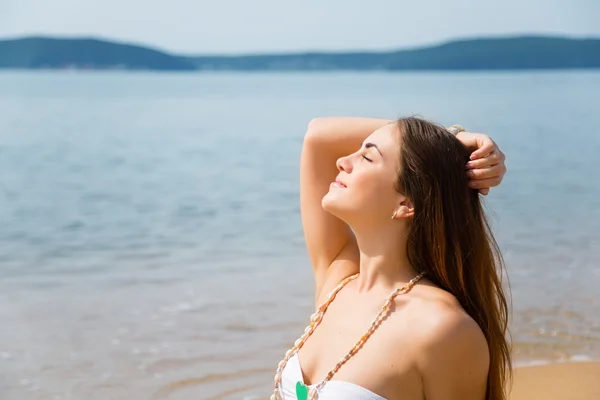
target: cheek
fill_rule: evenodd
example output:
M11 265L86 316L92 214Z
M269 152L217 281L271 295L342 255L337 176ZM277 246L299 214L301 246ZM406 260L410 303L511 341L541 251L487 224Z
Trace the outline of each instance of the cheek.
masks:
M384 207L393 207L393 203L396 196L396 192L393 186L393 183L384 174L379 172L377 173L372 172L370 173L366 173L356 176L356 178L353 182L352 193L352 198L361 203L368 204L371 206Z

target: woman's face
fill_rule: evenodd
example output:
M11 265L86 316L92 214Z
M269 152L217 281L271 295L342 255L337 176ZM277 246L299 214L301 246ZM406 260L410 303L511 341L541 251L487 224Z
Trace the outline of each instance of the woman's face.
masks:
M337 165L339 172L335 181L330 186L329 191L322 200L322 205L325 210L343 220L351 226L378 224L385 220L389 220L391 216L405 198L395 190L394 186L397 179L400 150L399 138L397 125L393 123L381 128L371 134L357 151L338 160Z

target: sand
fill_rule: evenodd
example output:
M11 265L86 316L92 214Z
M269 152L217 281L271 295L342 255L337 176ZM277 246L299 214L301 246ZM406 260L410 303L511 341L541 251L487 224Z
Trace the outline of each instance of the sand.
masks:
M580 363L563 363L550 365L515 368L514 373L514 383L509 400L600 400L600 362L582 362Z

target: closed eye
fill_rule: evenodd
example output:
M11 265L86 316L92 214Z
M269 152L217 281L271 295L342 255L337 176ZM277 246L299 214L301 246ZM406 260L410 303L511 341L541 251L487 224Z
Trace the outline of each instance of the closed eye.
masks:
M369 162L371 162L373 161L364 155L362 155L362 159L363 158Z

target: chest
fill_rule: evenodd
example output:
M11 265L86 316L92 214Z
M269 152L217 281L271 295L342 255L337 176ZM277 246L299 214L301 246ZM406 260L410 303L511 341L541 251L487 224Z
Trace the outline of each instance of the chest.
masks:
M402 322L402 310L394 310L389 315L374 331L352 357L338 369L331 380L348 382L360 386L391 400L398 399L398 389L402 387L402 392L408 395L401 399L418 399L407 394L413 386L415 393L419 393L419 376L414 366L414 359L409 352L402 349L410 349L409 342L410 332L408 325ZM320 383L326 376L355 346L362 336L367 332L380 311L385 299L368 301L340 296L329 308L325 314L322 321L298 353L298 363L305 383L310 384Z

